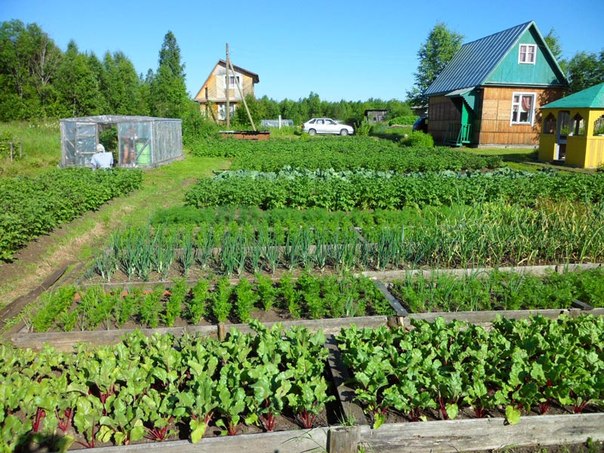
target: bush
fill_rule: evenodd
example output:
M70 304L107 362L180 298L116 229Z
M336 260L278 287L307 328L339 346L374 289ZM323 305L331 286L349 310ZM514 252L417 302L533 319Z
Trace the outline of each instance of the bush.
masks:
M355 133L359 136L368 136L372 128L371 124L365 120L363 120L356 129Z
M188 146L196 144L199 140L207 138L218 137L219 126L212 121L202 116L196 103L192 103L183 116L182 121L182 131L184 144Z
M414 131L410 133L408 137L401 141L401 144L404 146L416 147L421 148L434 148L434 142L433 137L429 134L424 133L419 131Z
M418 118L417 116L413 115L406 115L402 116L398 116L391 119L388 122L389 125L413 125L414 123Z

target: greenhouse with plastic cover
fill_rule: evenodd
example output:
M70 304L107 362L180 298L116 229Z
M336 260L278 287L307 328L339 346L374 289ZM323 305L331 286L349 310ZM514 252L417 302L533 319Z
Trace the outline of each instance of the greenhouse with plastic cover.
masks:
M97 144L102 144L106 151L112 153L114 165L120 167L154 167L182 158L182 125L180 119L139 116L104 115L64 119L60 120L62 157L61 162L61 167L80 166L90 166L91 160L97 149Z

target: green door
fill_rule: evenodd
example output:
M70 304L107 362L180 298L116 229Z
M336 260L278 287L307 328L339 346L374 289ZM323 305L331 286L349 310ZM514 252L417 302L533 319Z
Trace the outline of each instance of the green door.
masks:
M470 144L472 137L472 127L474 120L474 112L468 105L462 97L461 106L461 125L458 140L459 145L466 144Z

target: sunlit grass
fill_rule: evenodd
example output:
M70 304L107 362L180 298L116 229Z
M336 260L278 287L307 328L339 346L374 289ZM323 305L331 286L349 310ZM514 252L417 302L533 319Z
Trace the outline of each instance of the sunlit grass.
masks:
M9 134L15 142L15 148L22 151L22 156L17 155L13 161L3 156L0 160L0 176L35 175L58 165L61 157L61 144L59 124L59 120L42 120L33 122L18 122L0 123L0 134Z

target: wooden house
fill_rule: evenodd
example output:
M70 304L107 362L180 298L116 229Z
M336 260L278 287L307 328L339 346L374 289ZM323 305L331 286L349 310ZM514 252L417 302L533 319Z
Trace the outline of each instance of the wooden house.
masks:
M194 98L194 100L200 104L200 109L203 114L217 122L221 122L226 120L226 91L228 86L229 105L232 117L236 109L243 103L242 98L248 95L254 95L254 85L259 82L259 75L233 64L234 73L229 69L229 80L227 80L226 60L219 60Z
M535 146L539 141L540 107L561 97L567 85L566 78L535 24L531 21L463 45L457 53L426 91L428 98L429 131L437 144L481 146Z
M540 138L539 154L539 160L546 161L563 161L569 165L584 168L596 168L604 165L604 83L602 83L542 106L543 125Z

